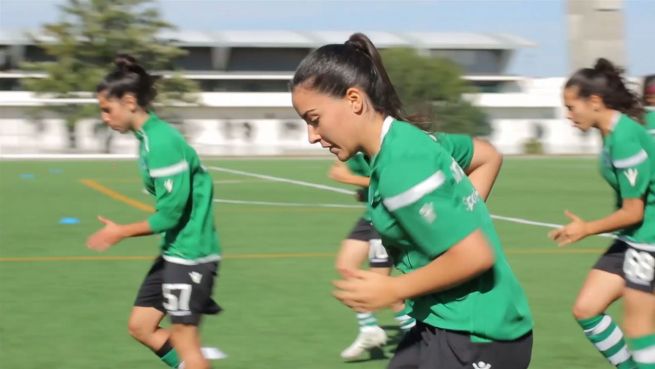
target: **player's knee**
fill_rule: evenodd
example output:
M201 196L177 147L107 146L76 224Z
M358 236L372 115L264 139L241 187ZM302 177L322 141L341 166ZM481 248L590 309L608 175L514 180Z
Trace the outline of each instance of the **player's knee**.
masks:
M589 302L582 300L580 301L576 301L572 309L572 313L574 317L578 320L591 318L603 312L598 309L594 304L587 303Z
M149 336L154 332L154 329L144 324L138 320L131 318L128 322L128 333L135 339L141 342L146 341Z

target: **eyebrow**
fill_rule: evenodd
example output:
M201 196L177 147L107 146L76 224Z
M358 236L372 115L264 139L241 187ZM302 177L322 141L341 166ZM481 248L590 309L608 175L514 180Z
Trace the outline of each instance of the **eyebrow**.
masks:
M307 120L308 119L307 115L316 109L313 108L311 109L310 109L303 113L301 116L304 120Z

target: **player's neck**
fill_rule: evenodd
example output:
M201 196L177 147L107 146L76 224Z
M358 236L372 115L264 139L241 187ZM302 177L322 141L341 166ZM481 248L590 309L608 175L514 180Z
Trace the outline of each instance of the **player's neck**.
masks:
M370 124L366 124L363 126L362 137L363 137L361 150L365 153L367 157L371 158L375 156L380 150L381 144L381 140L382 128L385 116L376 112L371 115Z
M149 116L148 112L144 110L141 110L137 112L136 111L134 120L133 127L135 131L141 130L146 121L148 120L150 116Z
M615 110L611 109L607 109L601 113L598 121L597 126L601 133L602 137L609 135L613 128L621 113Z

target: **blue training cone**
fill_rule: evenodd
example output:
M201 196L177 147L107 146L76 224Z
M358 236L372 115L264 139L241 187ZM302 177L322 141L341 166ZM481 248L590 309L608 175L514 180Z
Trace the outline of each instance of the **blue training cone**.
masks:
M80 219L72 217L65 217L60 219L59 224L69 225L73 224L77 224L80 223Z

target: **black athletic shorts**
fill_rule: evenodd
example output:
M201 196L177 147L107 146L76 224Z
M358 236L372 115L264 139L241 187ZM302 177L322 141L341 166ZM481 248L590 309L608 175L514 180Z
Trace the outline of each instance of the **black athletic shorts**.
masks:
M392 267L393 263L382 243L380 239L380 236L373 226L370 221L360 218L355 225L347 237L349 239L361 241L369 243L369 267L374 268L387 268Z
M628 248L628 244L623 241L616 239L610 246L602 256L598 260L592 268L595 269L618 275L624 279L623 266L626 252Z
M364 241L369 241L372 239L378 239L381 237L378 233L374 228L370 221L360 218L355 225L349 234L346 238L355 240Z
M480 343L472 342L468 333L445 330L417 322L416 326L407 333L399 345L387 368L392 369L527 369L531 360L532 342L532 331L513 341L498 341L486 343Z
M134 306L147 307L153 307L169 315L173 324L181 324L198 325L203 314L213 315L219 313L221 309L211 296L219 265L217 261L190 265L168 262L160 255L155 261L146 276L138 291Z

